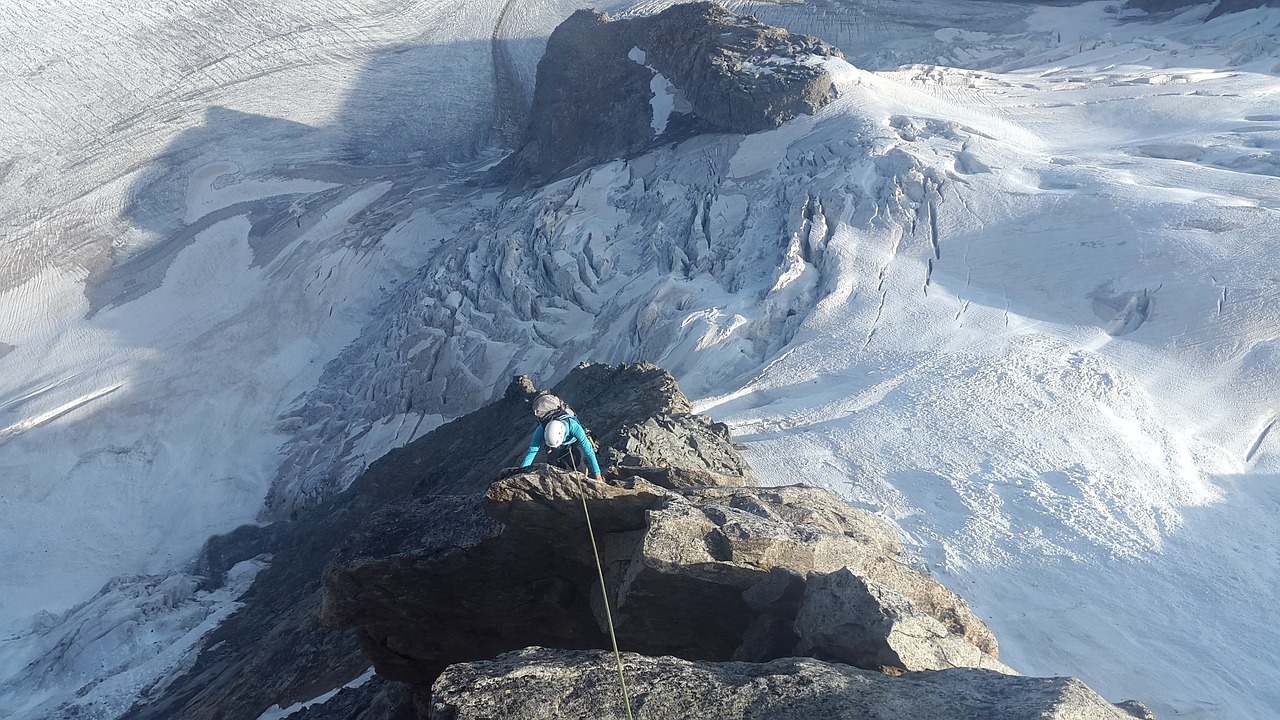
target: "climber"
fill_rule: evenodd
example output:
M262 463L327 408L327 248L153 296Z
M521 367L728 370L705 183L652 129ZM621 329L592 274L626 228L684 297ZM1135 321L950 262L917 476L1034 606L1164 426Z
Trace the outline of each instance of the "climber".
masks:
M548 463L569 470L587 469L589 477L601 480L601 474L593 443L588 432L584 429L571 408L555 395L545 391L536 394L530 402L533 413L538 422L528 449L521 464L522 468L531 465L545 442L548 448Z

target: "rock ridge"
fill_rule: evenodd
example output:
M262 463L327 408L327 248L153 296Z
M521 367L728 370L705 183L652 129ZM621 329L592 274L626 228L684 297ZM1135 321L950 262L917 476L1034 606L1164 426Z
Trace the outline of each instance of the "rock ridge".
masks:
M824 490L803 485L762 488L707 468L737 455L728 436L709 420L673 422L664 415L653 421L632 417L630 428L657 433L634 447L654 447L678 441L682 427L707 428L716 450L683 460L682 468L619 451L612 457L644 460L648 465L613 464L602 483L546 465L504 472L468 510L492 518L501 527L476 544L447 550L375 552L368 546L349 548L352 558L326 569L320 621L331 627L352 629L380 676L405 683L420 718L622 718L609 688L615 680L608 661L609 627L602 597L607 595L618 642L641 685L639 717L827 717L828 710L878 706L870 717L902 717L888 708L913 708L937 718L1005 717L1122 718L1135 716L1070 678L1023 678L999 661L997 639L960 597L905 562L903 548L893 528L870 512L851 506ZM604 594L587 534L585 505L599 551ZM714 485L657 484L675 477L720 479ZM698 688L699 713L689 716L689 687ZM608 436L617 443L632 437L626 430Z
M330 630L318 622L323 571L330 564L352 560L357 549L371 555L405 552L430 553L472 546L495 534L502 526L483 512L483 493L495 478L495 469L515 465L524 451L533 427L527 402L536 389L530 378L519 376L510 383L502 397L377 460L346 491L265 528L246 528L210 541L196 567L215 588L228 567L252 557L272 557L239 602L244 606L208 636L184 674L146 691L122 720L213 720L221 718L256 718L271 705L287 706L316 697L360 676L369 666L354 633ZM630 454L608 457L660 476L672 467L717 468L720 474L750 473L744 462L735 467L726 433L705 418L691 414L691 405L668 372L649 363L579 366L552 389L581 411L586 422L606 446L633 447ZM677 444L676 438L688 428L703 433L698 447ZM402 697L402 687L394 684L381 692ZM653 418L662 424L644 425Z
M273 557L243 598L244 607L216 630L185 676L150 692L126 718L256 718L269 708L303 702L361 676L372 662L378 677L296 714L298 720L408 720L419 718L616 717L618 708L581 701L601 695L595 667L608 639L601 587L582 509L588 507L618 638L646 704L637 717L672 717L658 697L683 692L671 679L700 683L708 717L818 717L819 709L852 707L849 687L873 684L875 701L915 708L960 701L916 680L932 672L951 675L936 682L960 692L976 677L998 697L1019 698L1052 717L1115 718L1118 710L1075 681L1021 679L999 661L996 638L960 597L904 562L903 548L892 526L822 490L804 486L758 488L725 427L695 413L673 378L657 366L581 365L553 388L600 438L607 471L602 483L546 465L515 468L534 425L526 403L536 389L530 378L516 377L502 398L380 459L345 492L288 522L214 542L204 563L214 583L222 567L255 552ZM546 675L546 698L530 698L520 683ZM815 714L780 714L779 701ZM562 712L536 710L566 697Z
M866 511L844 505L825 491L801 486L780 488L662 488L636 476L594 483L555 468L543 467L497 480L485 494L484 511L504 526L498 534L472 547L446 552L402 552L358 559L326 570L321 620L331 627L352 628L380 675L412 684L422 697L446 665L537 645L577 649L600 647L608 628L581 504L587 505L602 558L618 640L623 647L649 655L670 655L697 660L769 660L798 653L887 672L969 666L1012 672L999 661L995 637L958 596L899 561L902 549L890 527Z

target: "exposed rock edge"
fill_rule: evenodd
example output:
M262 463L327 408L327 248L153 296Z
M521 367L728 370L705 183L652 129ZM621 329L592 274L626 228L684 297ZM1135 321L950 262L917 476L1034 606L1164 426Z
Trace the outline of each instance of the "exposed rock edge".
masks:
M805 658L784 658L765 663L709 663L623 654L623 662L636 719L693 718L795 720L830 720L834 718L858 718L862 720L902 720L906 718L998 718L1002 720L1127 720L1144 717L1144 709L1135 706L1133 715L1103 700L1077 679L1013 677L986 670L965 668L930 672L915 672L896 677ZM430 715L436 720L599 720L625 717L612 654L599 651L565 651L531 648L482 662L451 666L436 683Z

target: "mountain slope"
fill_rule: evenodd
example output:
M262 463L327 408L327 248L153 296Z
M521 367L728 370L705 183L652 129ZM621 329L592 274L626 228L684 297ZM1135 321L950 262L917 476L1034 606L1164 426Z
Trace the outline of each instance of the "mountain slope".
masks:
M160 647L69 616L27 621L41 607L60 615L115 575L169 572L187 562L208 534L317 501L344 486L371 460L492 397L516 371L550 383L578 361L654 360L672 369L702 409L730 422L762 479L783 482L802 471L891 519L943 579L970 598L1006 641L1006 659L1028 673L1077 675L1109 697L1136 696L1187 717L1257 716L1280 703L1267 649L1275 645L1277 434L1276 282L1271 273L1280 148L1274 8L1206 19L1207 5L1153 21L1094 2L1070 9L982 3L752 6L764 19L825 36L863 70L841 67L841 98L821 113L760 135L702 137L517 197L457 182L491 159L496 43L523 84L541 41L572 4L388 3L357 12L318 2L273 32L246 2L240 25L191 2L162 17L87 9L58 21L14 5L4 64L26 73L3 109L12 148L0 186L10 219L2 255L0 432L6 567L16 591L0 600L6 700L30 697L26 664L56 654L51 695L77 684L78 659L161 653ZM88 47L76 27L112 22L121 40L63 68L58 47ZM197 631L216 603L192 592L175 593L171 606L190 615L157 637ZM127 75L138 97L125 108L104 98ZM139 593L126 583L103 596L127 608ZM221 37L207 57L189 46L193 35ZM443 166L453 147L474 166ZM63 642L80 626L93 641Z

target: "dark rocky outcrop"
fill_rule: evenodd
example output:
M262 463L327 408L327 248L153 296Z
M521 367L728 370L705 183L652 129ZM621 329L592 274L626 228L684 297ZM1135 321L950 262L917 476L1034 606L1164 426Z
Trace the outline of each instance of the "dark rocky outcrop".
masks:
M638 475L665 487L751 484L752 476L750 469L733 447L727 426L700 415L685 413L649 417L643 422L625 426L607 445L602 443L600 458L603 466L616 468L617 474Z
M1212 0L1128 0L1124 6L1150 13L1157 13L1168 12L1196 5L1207 5Z
M535 93L522 145L495 170L494 179L524 185L542 184L565 172L595 162L634 155L653 146L654 141L679 139L695 132L755 132L772 128L800 114L812 113L830 99L831 77L811 60L820 57L843 57L838 50L817 39L764 25L753 18L737 16L710 2L675 5L655 15L613 20L600 12L580 10L554 30L537 70ZM677 111L654 124L655 73L659 73L675 88L670 97Z
M1206 20L1210 20L1223 15L1232 13L1241 12L1262 7L1280 7L1280 0L1221 0L1218 4L1210 13Z
M865 720L902 720L913 717L934 720L1131 720L1150 716L1140 704L1123 707L1109 704L1077 679L1013 677L986 670L964 668L935 672L912 672L898 677L801 658L784 658L765 663L710 663L624 654L623 660L636 720L666 720L670 718L714 718L721 720L831 720L838 717ZM596 720L626 717L612 654L598 651L566 651L531 648L491 660L450 667L435 684L430 717L439 720Z
M225 584L227 572L237 563L254 558L269 552L279 540L278 533L281 528L276 525L259 526L251 525L243 525L229 533L215 536L207 540L192 570L192 574L205 578L200 589L209 590L220 588Z
M404 549L424 552L433 547L466 547L489 537L502 526L483 514L481 495L494 479L497 469L517 464L534 426L527 403L535 388L527 378L517 378L500 399L378 459L347 491L289 521L263 529L245 529L211 542L197 567L207 571L214 585L233 562L265 552L273 558L241 600L244 606L213 632L187 674L146 693L125 718L143 720L254 718L271 705L285 706L315 697L357 677L370 666L353 633L329 630L317 621L324 567L351 557L356 548L373 555ZM644 427L653 418L676 428L692 408L670 375L654 365L638 364L617 366L589 365L578 368L553 389L568 401L606 446L625 446L624 437L651 438L641 444L649 449L629 460L648 467L670 466L673 460L695 467L725 469L720 458L729 442L713 432L703 446L710 459L703 465L690 458L700 451L688 448L678 457L663 456L662 427Z

